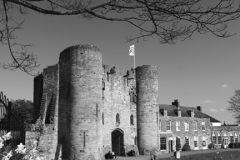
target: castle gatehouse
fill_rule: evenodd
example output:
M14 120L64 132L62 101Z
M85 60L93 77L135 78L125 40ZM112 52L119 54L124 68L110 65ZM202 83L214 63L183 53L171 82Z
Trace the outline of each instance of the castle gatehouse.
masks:
M97 47L90 45L76 45L65 49L60 54L59 62L44 69L42 73L34 78L34 108L33 119L35 128L41 128L37 130L31 129L27 132L26 139L35 138L39 140L39 149L50 159L57 157L64 159L75 160L87 160L92 159L97 160L104 159L104 155L110 151L114 151L117 156L125 156L130 150L134 150L138 154L149 154L153 152L157 154L172 152L176 150L176 139L179 138L182 146L186 143L190 145L192 149L207 149L208 144L212 142L212 136L211 127L222 125L219 121L203 113L201 107L181 107L177 99L170 105L159 104L158 95L158 71L156 66L144 65L127 71L126 75L122 76L119 68L115 67L109 68L109 66L102 64L102 54Z

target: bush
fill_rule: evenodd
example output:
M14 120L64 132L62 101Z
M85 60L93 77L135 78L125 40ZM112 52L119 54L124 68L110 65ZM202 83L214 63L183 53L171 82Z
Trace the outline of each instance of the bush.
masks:
M183 149L182 147L182 151L191 151L191 149L189 145L190 144L184 144Z
M234 143L230 143L228 146L228 148L235 148L235 147Z
M239 148L239 147L238 143L235 143L235 148Z
M214 149L215 148L215 144L214 143L210 143L208 146L209 149Z
M136 151L132 150L128 152L127 155L130 156L135 156L135 152Z
M222 144L221 143L221 148L224 149L224 145Z

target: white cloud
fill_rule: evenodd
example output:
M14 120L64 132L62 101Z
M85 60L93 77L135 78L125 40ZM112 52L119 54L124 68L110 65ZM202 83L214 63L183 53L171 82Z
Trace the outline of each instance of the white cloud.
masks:
M224 84L220 87L224 89L226 88L229 88L231 86L227 84Z
M209 110L212 112L219 112L219 111L223 112L225 110L223 109L218 109L210 108Z
M218 110L213 108L210 108L210 111L213 112L218 112Z
M214 103L214 101L210 100L206 100L202 103Z
M218 109L222 112L225 110L223 109Z

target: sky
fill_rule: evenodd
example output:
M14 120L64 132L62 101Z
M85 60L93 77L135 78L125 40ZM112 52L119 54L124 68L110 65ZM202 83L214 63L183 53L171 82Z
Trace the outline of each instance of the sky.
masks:
M203 112L227 124L232 124L236 122L232 114L225 109L229 106L228 102L234 94L234 90L240 89L240 53L240 20L229 23L228 31L231 33L236 33L236 35L229 38L219 38L209 33L204 35L194 34L191 40L179 41L173 45L159 43L157 37L150 37L143 41L126 43L125 37L139 33L137 29L127 23L121 22L112 22L96 19L89 20L80 18L76 16L47 16L35 12L30 12L30 14L25 16L26 21L23 26L23 29L15 33L19 42L26 43L32 43L36 46L31 49L38 57L38 61L41 65L36 71L42 72L43 68L58 63L60 52L70 46L78 44L90 44L99 47L103 55L103 63L111 67L116 66L120 67L122 75L125 75L127 70L133 67L133 57L128 55L129 46L135 43L136 55L136 66L147 65L154 65L158 67L159 92L159 104L170 104L177 98L181 105L191 107L202 106ZM22 99L33 100L33 77L20 71L12 71L0 69L0 90L10 99ZM10 55L7 47L0 44L0 63L6 63L11 62Z

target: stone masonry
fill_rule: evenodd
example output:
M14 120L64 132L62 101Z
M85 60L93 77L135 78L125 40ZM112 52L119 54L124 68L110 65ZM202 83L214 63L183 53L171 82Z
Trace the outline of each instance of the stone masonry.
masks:
M156 66L149 66L145 65L145 66L138 67L136 68L137 94L137 127L139 140L138 147L141 154L143 150L150 151L154 148L159 148L158 137L158 127L157 123L158 111L158 81L157 76L158 71Z

